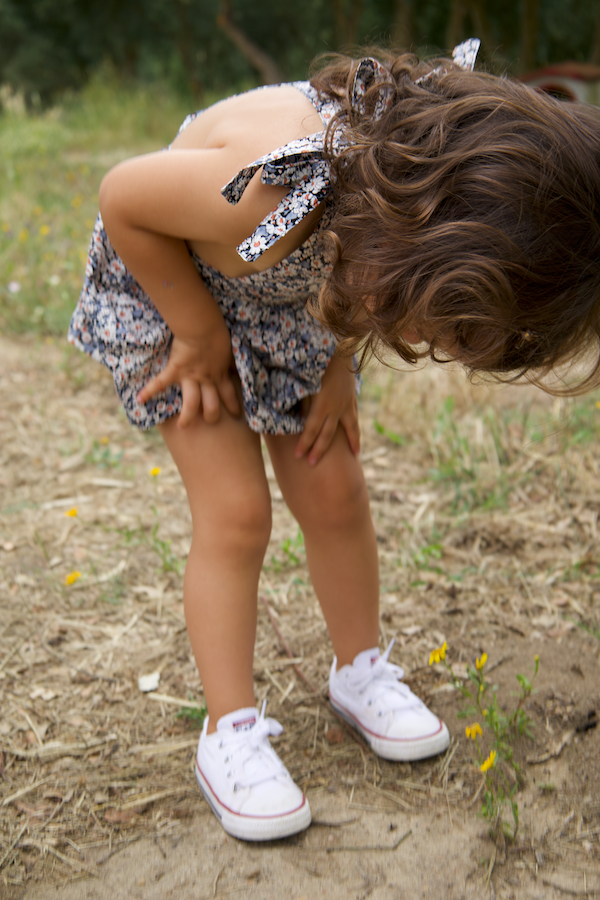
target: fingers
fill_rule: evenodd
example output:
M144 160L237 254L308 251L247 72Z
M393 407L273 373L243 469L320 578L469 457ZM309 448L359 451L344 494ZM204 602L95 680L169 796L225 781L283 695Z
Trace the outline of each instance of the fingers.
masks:
M340 418L340 423L344 429L346 434L351 451L357 457L360 452L360 427L355 404L352 409Z
M296 459L307 455L308 464L312 466L316 465L331 444L337 428L338 418L319 409L319 404L317 400L312 404L307 416L304 430L296 446L295 453Z
M190 379L184 379L181 384L182 394L182 405L178 423L179 428L184 428L192 423L199 413L202 401L200 387L198 383Z
M304 429L299 439L295 449L295 454L296 458L302 458L309 452L315 441L322 427L324 420L324 416L319 416L315 408L317 404L313 403L306 418Z
M219 421L221 401L231 416L239 417L242 411L233 381L229 375L222 379L218 387L213 382L199 382L192 378L181 378L181 373L171 373L171 365L167 364L164 370L154 377L138 392L137 399L138 403L145 403L158 394L164 391L173 384L180 383L182 390L182 406L179 421L179 427L187 427L202 410L206 423L213 424Z
M310 466L315 466L327 451L333 440L337 429L337 420L331 417L327 417L321 429L308 454L307 460Z
M241 408L234 384L230 376L222 380L219 386L219 392L220 398L227 411L234 417L239 417L241 414Z
M209 382L203 382L199 387L201 394L202 409L204 420L209 424L215 424L219 421L220 415L220 403L219 394L215 385Z
M157 394L163 391L173 383L173 379L170 377L169 364L156 376L149 381L138 393L136 398L139 403L146 403Z

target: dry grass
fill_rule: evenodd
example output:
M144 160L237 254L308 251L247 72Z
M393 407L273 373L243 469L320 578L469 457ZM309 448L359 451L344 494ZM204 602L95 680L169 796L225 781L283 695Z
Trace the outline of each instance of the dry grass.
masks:
M501 691L538 651L542 659L541 691L529 711L542 724L536 753L556 739L599 705L597 672L600 631L600 562L597 436L600 414L594 397L560 403L530 389L493 390L470 386L461 373L429 369L409 376L378 370L369 376L363 403L364 460L380 548L382 588L381 640L397 639L392 658L403 665L412 688L446 716L456 738L444 758L400 767L377 759L342 728L325 701L331 650L307 571L301 537L283 504L271 473L275 525L261 580L256 658L256 695L286 727L276 746L293 776L309 793L346 791L351 816L370 809L412 810L441 801L448 810L476 810L481 780L453 714L457 706L441 672L427 665L430 649L448 639L456 669L484 649L497 664ZM190 539L190 519L179 477L158 436L133 433L118 410L108 378L92 364L53 344L1 340L3 407L0 411L0 704L0 877L5 889L17 891L30 879L64 880L89 874L133 839L177 835L201 804L191 768L198 732L191 715L203 702L202 689L188 645L182 607L182 571ZM600 785L597 769L587 784L575 778L544 793L565 821L544 852L577 865L588 841L588 878L599 867ZM582 727L566 753L595 755L599 741ZM157 695L138 691L138 675L160 672ZM561 653L574 668L557 676L550 661ZM69 586L64 579L73 572L82 573Z

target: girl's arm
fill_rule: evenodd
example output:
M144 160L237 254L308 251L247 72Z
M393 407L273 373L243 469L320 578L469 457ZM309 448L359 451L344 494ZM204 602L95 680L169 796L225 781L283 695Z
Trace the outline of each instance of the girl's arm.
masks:
M153 302L173 332L174 342L169 361L164 370L147 384L140 394L140 401L144 402L174 382L181 383L183 398L180 426L189 424L201 408L207 422L218 421L221 401L233 416L241 413L230 372L232 357L230 336L218 306L199 275L189 254L185 240L207 242L236 251L236 247L280 199L280 189L252 182L238 205L232 206L220 195L220 188L247 161L232 149L224 148L205 150L173 150L132 159L111 170L101 184L100 206L105 228L116 251Z

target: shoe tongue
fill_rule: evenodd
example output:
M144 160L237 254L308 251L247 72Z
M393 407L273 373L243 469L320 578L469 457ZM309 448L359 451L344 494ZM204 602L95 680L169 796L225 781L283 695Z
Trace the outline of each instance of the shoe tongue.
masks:
M243 708L220 718L217 723L217 731L221 732L240 733L250 731L255 725L259 718L259 713L257 708Z
M380 656L380 652L378 647L377 647L363 651L356 656L353 662L353 667L355 670L364 671L369 669L376 661Z

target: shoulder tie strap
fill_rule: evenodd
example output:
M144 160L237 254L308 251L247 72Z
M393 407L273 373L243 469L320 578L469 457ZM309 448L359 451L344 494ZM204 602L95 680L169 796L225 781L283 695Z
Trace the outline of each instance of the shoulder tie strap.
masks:
M246 261L253 262L325 199L331 190L330 166L323 154L325 132L319 132L308 137L294 141L262 157L243 169L227 184L222 188L222 194L231 204L236 204L256 172L262 168L260 177L262 184L289 186L290 190L277 207L264 218L253 234L236 247L238 254Z

